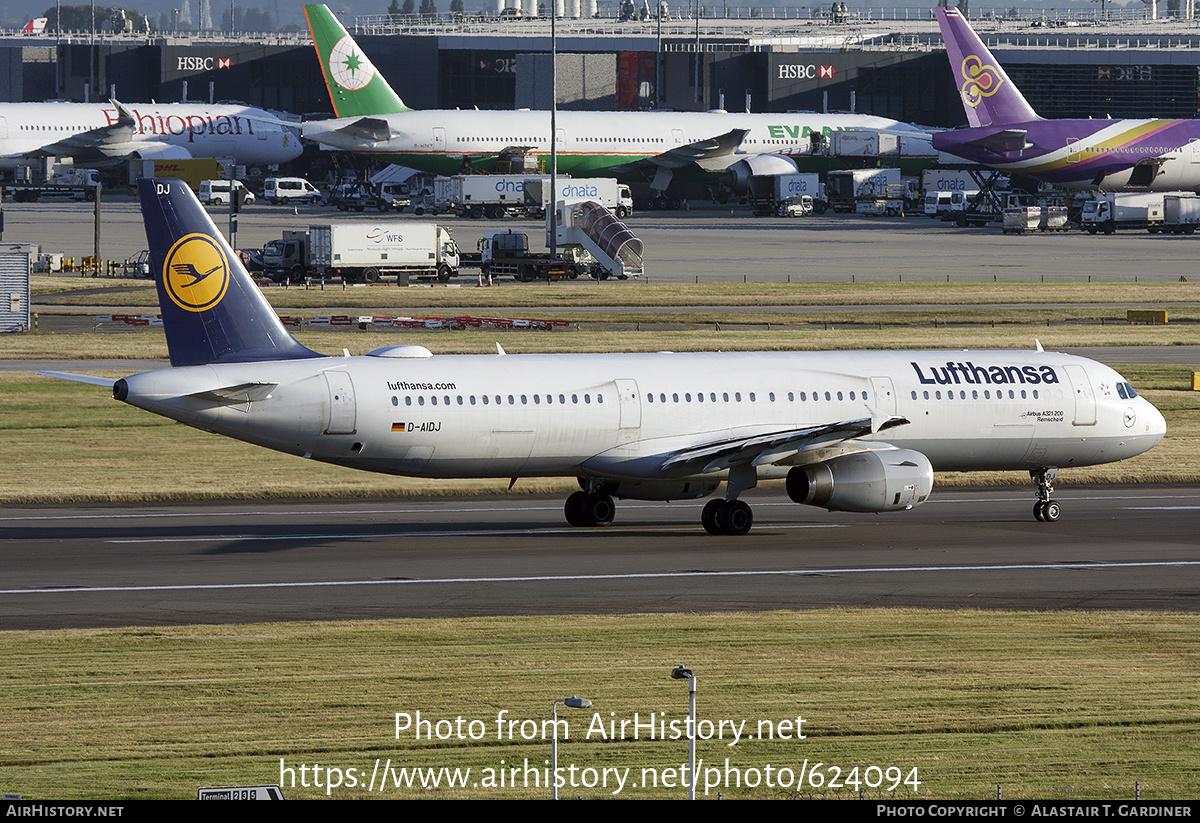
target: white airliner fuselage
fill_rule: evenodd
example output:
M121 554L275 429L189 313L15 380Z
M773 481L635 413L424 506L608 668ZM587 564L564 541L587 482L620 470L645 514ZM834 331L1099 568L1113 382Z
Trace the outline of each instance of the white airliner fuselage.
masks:
M796 466L836 463L838 458L868 452L901 457L890 470L899 485L883 480L875 491L847 487L832 507L858 511L908 508L925 500L932 479L929 470L1031 469L1091 465L1129 458L1154 446L1166 431L1162 415L1108 366L1058 353L981 351L610 354L429 356L421 347L398 347L373 356L173 368L130 376L119 384L118 399L192 425L288 453L376 472L435 477L577 476L608 484L608 494L641 499L682 499L706 496L725 478L747 489L758 479L787 476ZM808 429L813 436L764 446L764 438ZM215 405L208 393L232 386L243 387L237 395ZM847 437L846 426L861 425L860 436ZM892 502L892 484L908 495ZM879 422L905 420L885 430ZM754 477L738 479L749 468Z
M679 168L693 162L706 173L721 172L742 158L763 154L805 155L811 153L813 133L827 137L833 132L853 129L894 131L928 139L928 134L911 125L881 117L843 113L804 112L781 114L721 112L561 112L557 114L559 170L576 175L604 174L608 169L654 157L655 163ZM387 126L373 135L354 127L364 118L354 117L304 123L304 137L340 149L387 157L397 163L444 173L456 173L464 158L493 156L508 148L523 147L534 155L549 157L549 111L490 111L430 110L374 115L371 119ZM746 130L746 136L717 148L718 139L735 130ZM709 152L699 150L708 140L714 144ZM667 155L677 150L679 157Z
M167 104L121 104L129 116L124 121L116 104L50 103L0 103L0 165L11 167L41 157L75 157L78 165L132 157L148 159L233 158L236 163L256 166L282 163L298 157L302 150L298 130L282 124L276 115L261 109L236 105Z

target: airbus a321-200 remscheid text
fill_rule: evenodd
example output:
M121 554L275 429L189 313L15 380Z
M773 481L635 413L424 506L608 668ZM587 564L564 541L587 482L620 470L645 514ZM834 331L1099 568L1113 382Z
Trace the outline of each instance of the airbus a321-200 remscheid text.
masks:
M941 351L582 354L535 354L435 355L419 345L390 345L361 356L326 356L306 348L289 334L187 186L179 180L141 180L139 191L172 367L128 376L111 386L116 399L189 425L294 455L363 470L420 477L459 478L577 476L581 489L566 500L566 520L578 527L605 526L614 519L614 499L681 500L709 497L724 481L725 494L706 503L700 521L712 534L744 534L752 528L752 510L739 496L765 478L786 478L786 493L797 503L850 512L895 512L918 506L931 494L934 470L1028 470L1037 482L1036 518L1054 522L1061 512L1050 485L1058 469L1119 461L1149 450L1165 436L1164 417L1112 368L1081 357L1040 351ZM107 385L100 377L53 375Z

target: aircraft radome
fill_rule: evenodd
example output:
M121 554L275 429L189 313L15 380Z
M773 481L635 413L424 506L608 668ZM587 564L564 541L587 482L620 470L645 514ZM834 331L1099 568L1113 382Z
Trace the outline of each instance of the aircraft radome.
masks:
M1061 505L1050 497L1057 470L1118 461L1147 451L1165 436L1165 419L1120 374L1100 363L1067 354L1033 351L939 351L579 354L434 355L419 345L389 345L362 356L326 357L303 346L289 334L186 185L176 180L141 180L138 186L172 367L128 376L112 385L116 399L201 429L314 460L382 473L444 478L577 476L582 489L566 499L565 516L573 526L603 526L614 520L614 499L679 500L707 497L724 481L725 494L706 503L700 520L710 534L744 534L752 528L752 509L738 496L765 478L784 478L791 500L832 510L863 512L901 511L924 503L933 488L933 471L1028 470L1037 482L1036 518L1057 521ZM108 386L99 377L50 374Z

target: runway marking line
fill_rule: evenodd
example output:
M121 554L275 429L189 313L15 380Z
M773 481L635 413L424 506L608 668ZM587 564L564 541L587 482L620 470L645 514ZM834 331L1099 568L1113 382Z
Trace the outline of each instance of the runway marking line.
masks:
M109 593L227 590L386 585L430 585L618 580L777 576L800 576L959 571L1080 570L1200 566L1200 561L1156 561L1158 562L1023 564L988 566L936 566L733 571L610 574L418 579L268 583L168 585L160 586L65 587L19 590L0 590L0 595L19 594Z
M357 517L363 515L393 515L443 513L560 511L561 506L498 506L461 508L356 509L316 510L290 511L286 508L268 511L262 510L195 512L170 512L101 514L39 515L0 517L0 523L29 521L141 519L215 517L255 517L276 516L283 513L293 516ZM1107 495L1063 498L1072 501L1151 500L1196 499L1194 494L1177 495ZM1024 502L1026 497L1015 494L1011 497L991 498L933 498L925 504L1002 503ZM680 509L680 504L626 504L623 508L634 510ZM1200 506L1129 506L1130 510L1181 509L1194 509ZM791 507L796 504L784 501L755 501L755 507Z

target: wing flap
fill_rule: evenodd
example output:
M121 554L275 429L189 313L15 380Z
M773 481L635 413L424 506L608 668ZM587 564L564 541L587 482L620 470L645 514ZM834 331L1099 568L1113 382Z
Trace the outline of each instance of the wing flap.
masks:
M665 473L691 468L705 474L741 465L757 466L775 463L788 459L801 451L859 437L908 423L906 418L895 416L863 418L745 437L732 438L677 451L666 456L660 467Z
M615 167L616 171L643 170L659 167L678 169L694 164L711 171L721 171L729 165L729 160L738 149L750 131L746 129L734 129L724 134L675 147L661 153L636 162Z

